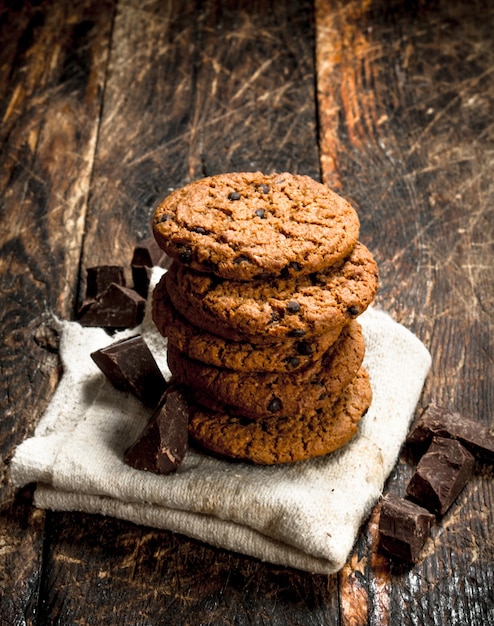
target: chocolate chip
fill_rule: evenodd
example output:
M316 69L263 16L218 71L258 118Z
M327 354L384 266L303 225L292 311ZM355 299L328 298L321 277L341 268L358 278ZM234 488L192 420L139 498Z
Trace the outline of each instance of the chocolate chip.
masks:
M238 192L232 191L234 192L230 192L228 196L228 199L232 201L236 201L240 200L241 196L239 192Z
M288 367L295 368L299 366L300 364L300 359L297 357L288 357L286 360Z
M269 191L269 186L264 183L262 183L258 188L261 193L267 194Z
M179 259L182 263L187 265L191 263L192 259L192 252L189 248L185 248L179 252L178 257Z
M208 231L204 228L199 226L189 229L192 230L190 231L195 233L204 235L208 233Z
M234 259L234 263L237 265L238 265L244 262L248 262L250 260L244 255L239 255Z
M287 312L292 314L297 313L299 312L301 308L299 303L296 301L289 301L286 306L286 308Z
M267 410L272 413L274 413L280 411L282 407L282 403L280 399L276 397L274 397L270 402L268 405Z
M265 219L266 218L266 214L264 209L260 208L255 211L255 215L261 218L261 219Z
M297 272L301 271L302 267L299 263L295 262L290 262L289 266L293 271Z
M159 224L167 221L171 219L172 219L172 215L166 213L157 218L156 223Z
M355 306L352 306L348 307L347 311L350 316L355 317L359 315L359 309Z
M306 356L310 356L313 352L312 346L307 342L303 341L304 342L299 342L297 345L297 350L300 355Z
M289 330L288 336L297 338L298 337L302 337L306 335L306 331L302 329L294 329L290 331Z

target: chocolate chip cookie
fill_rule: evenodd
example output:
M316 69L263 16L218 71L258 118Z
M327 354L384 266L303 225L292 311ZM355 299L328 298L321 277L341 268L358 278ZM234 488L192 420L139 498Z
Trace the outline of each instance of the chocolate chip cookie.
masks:
M306 460L327 454L340 448L348 442L356 433L360 419L370 405L372 393L367 372L362 367L355 378L345 389L339 398L325 407L310 411L302 416L281 418L273 417L258 421L251 421L224 413L216 413L197 407L192 407L189 425L189 435L198 445L211 452L220 456L257 464L272 465Z
M307 339L290 338L282 342L260 345L255 345L250 342L238 342L229 340L204 330L191 324L173 307L167 291L164 276L153 291L152 312L153 320L159 332L168 339L168 344L173 345L189 357L210 365L226 368L242 372L289 372L296 371L318 360L338 339L341 328L337 325L327 333Z
M336 398L340 393L354 378L362 364L365 348L360 324L356 321L352 321L345 327L338 340L325 354L322 359L302 369L292 373L242 373L237 371L211 366L189 358L173 346L169 344L168 353L168 365L176 380L189 388L192 395L197 402L215 411L221 411L255 420L264 419L272 416L283 417L295 417L328 405L328 398Z
M175 261L165 276L168 293L175 308L193 325L230 340L251 342L257 345L293 339L308 339L343 327L345 323L361 314L373 300L378 288L378 274L377 265L371 253L363 244L358 242L346 258L326 271L293 277L280 276L249 281L224 280L213 275L196 272Z
M224 278L239 280L249 280L261 276L280 274L297 275L323 271L347 256L357 242L360 225L356 211L347 201L310 177L286 173L266 175L259 173L243 172L216 175L199 180L173 192L159 204L155 211L153 222L153 232L159 246L171 256L192 269L213 273Z

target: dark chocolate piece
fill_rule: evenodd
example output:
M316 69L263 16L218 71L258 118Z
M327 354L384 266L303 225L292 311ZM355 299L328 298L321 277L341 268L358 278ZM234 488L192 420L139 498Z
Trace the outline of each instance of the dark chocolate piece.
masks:
M134 290L122 286L114 283L111 283L107 290L96 299L91 299L84 301L78 315L81 325L117 329L128 328L132 328L138 325L144 317L145 299Z
M420 505L395 495L389 494L383 499L379 522L379 535L381 547L392 556L414 563L418 561L424 545L435 519L434 515Z
M146 427L138 439L125 453L124 457L125 463L137 469L152 472L158 474L167 474L175 472L185 455L188 447L188 423L189 413L186 401L180 389L173 385L164 393L161 401L151 417Z
M132 274L134 289L142 298L147 298L149 290L149 286L151 278L152 268L147 266L141 266L133 265L131 269L132 269Z
M131 265L151 267L157 266L158 267L168 267L171 262L171 258L159 247L153 236L144 240L135 246L131 263Z
M120 340L106 347L91 353L91 357L105 375L117 389L131 393L148 406L155 407L166 389L167 384L160 371L153 356L143 338L139 335L131 338Z
M144 240L135 247L131 263L131 266L134 288L142 297L147 298L149 287L151 271L152 267L157 267L168 268L171 264L172 258L167 255L158 245L154 237Z
M431 403L413 426L407 438L407 443L421 447L427 446L434 436L450 438L457 440L473 454L481 460L494 463L494 436L485 425L475 420L465 417L446 408Z
M127 285L126 284L123 267L114 265L101 265L99 266L89 267L86 271L87 276L86 281L86 298L91 299L96 299L113 283L123 286Z
M423 506L432 512L441 515L446 512L459 494L473 473L475 462L474 457L456 440L438 437L434 437L428 450L421 458L406 490L407 497Z

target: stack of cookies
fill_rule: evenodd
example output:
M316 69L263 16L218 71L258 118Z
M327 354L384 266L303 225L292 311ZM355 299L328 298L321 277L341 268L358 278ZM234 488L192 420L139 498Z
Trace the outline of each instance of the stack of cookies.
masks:
M204 178L172 193L156 209L152 226L157 243L174 261L153 292L153 319L160 333L168 338L168 363L175 381L188 388L191 410L188 435L203 449L223 457L268 465L298 461L327 454L345 445L357 431L359 420L370 405L372 394L368 373L362 366L365 347L360 325L356 318L371 304L378 287L378 268L369 250L359 240L359 218L350 204L323 185L305 176L289 174L233 173Z

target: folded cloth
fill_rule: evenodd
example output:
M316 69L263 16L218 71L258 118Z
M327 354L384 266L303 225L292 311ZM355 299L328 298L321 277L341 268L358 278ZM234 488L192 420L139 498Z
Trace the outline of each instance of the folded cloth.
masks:
M61 336L60 350L64 373L48 407L32 437L19 444L11 464L11 475L16 487L37 481L34 503L37 507L54 510L75 510L112 516L140 524L169 530L269 562L315 573L331 574L342 568L354 543L360 527L381 495L385 481L394 465L405 437L431 363L430 354L418 338L384 312L370 308L360 318L366 343L365 362L374 392L371 407L361 421L358 433L343 449L321 458L283 466L257 466L220 460L190 449L176 474L162 476L134 469L123 462L124 451L137 438L150 416L150 411L134 397L114 388L90 358L90 353L116 341L100 328L85 328L74 322L59 321ZM132 334L141 333L166 377L170 375L166 365L166 341L152 325L148 303L145 321ZM156 284L162 272L155 269L152 284Z

